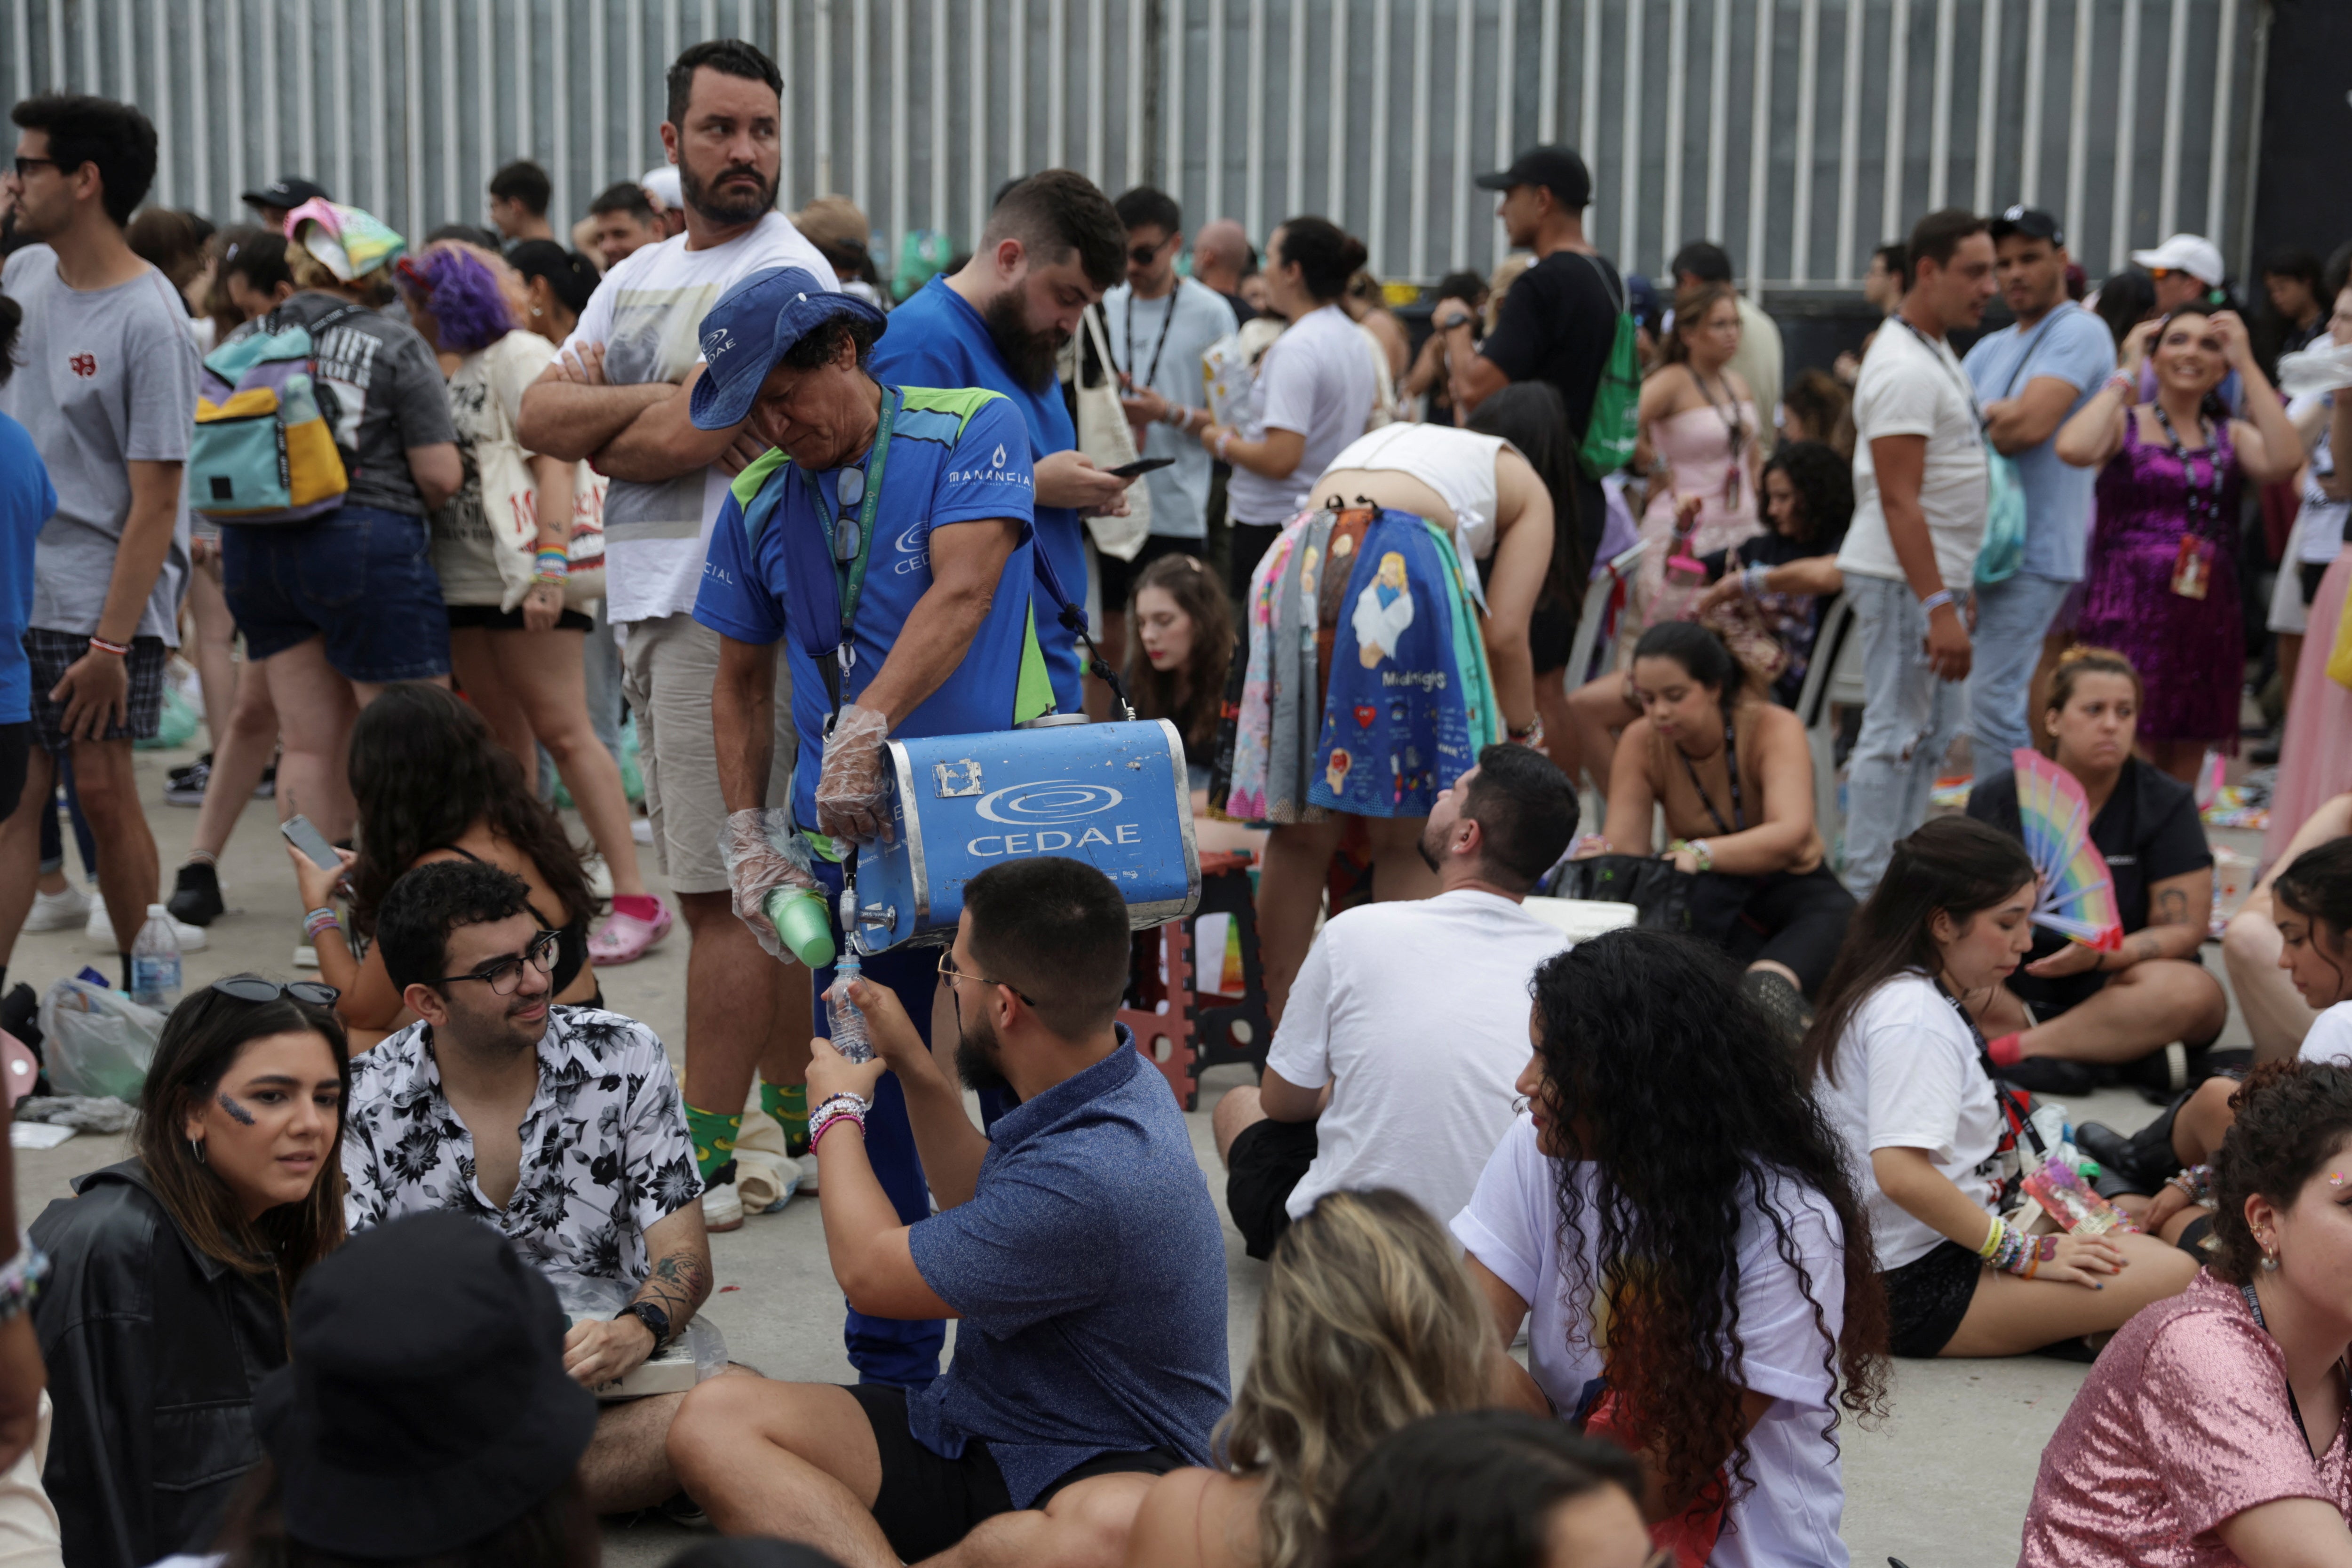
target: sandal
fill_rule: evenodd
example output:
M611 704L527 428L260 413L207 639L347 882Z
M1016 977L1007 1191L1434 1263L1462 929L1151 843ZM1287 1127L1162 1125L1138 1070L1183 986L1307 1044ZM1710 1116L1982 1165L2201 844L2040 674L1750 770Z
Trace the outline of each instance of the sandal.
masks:
M657 919L649 921L615 910L603 926L592 935L587 945L590 961L599 966L624 964L638 960L670 931L675 920L666 905L659 907Z

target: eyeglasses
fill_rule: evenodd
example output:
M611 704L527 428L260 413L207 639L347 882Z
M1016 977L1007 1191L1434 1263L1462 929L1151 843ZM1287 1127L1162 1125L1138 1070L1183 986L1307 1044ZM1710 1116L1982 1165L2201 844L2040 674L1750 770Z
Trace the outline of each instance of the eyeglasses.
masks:
M280 983L253 976L224 978L211 984L210 990L243 1002L264 1004L286 997L312 1006L332 1007L341 994L338 988L322 983L308 982Z
M488 984L495 995L512 995L519 990L525 963L542 973L551 973L555 964L560 932L544 929L537 933L522 954L506 956L488 962L470 973L442 977L425 983L437 987L461 981L475 981Z
M969 978L988 985L1005 984L1021 1001L1034 1007L1037 1005L1034 998L1009 984L990 979L984 976L961 971L955 963L951 949L942 949L938 966L938 973L951 985L959 980Z
M1174 240L1172 236L1155 245L1139 245L1129 248L1128 255L1131 263L1139 267L1147 267L1152 264L1158 257Z
M46 166L62 171L62 165L53 159L43 157L31 157L17 155L12 160L15 176L21 182L27 178L32 169L38 166Z

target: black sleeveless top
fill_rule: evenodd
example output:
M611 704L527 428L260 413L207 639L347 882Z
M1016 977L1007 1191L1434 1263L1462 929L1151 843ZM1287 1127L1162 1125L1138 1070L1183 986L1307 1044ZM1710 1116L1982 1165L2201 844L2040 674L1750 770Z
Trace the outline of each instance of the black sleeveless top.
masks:
M559 926L531 903L530 910L542 928L555 930L558 935L556 965L552 973L551 996L561 996L577 978L587 963L588 921L583 916ZM469 851L453 844L439 847L477 864L489 864Z

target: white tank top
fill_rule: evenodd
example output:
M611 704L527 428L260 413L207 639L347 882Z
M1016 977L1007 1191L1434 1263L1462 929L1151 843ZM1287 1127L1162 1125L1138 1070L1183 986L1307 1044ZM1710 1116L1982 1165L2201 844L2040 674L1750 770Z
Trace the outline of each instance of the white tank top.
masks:
M1465 565L1490 557L1496 546L1498 457L1509 443L1501 437L1440 425L1397 423L1369 432L1340 450L1324 472L1355 470L1405 472L1429 485L1454 510L1455 546ZM1320 478L1309 493L1314 504L1320 504L1323 493Z

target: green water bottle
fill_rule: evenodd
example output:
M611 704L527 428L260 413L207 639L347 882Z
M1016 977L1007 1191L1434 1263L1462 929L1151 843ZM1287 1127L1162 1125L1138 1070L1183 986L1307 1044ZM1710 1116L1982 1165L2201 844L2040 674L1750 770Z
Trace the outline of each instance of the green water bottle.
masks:
M824 900L820 893L807 889L787 887L775 889L767 896L763 907L781 941L792 953L813 971L831 964L835 957L835 945L831 934Z

